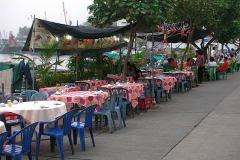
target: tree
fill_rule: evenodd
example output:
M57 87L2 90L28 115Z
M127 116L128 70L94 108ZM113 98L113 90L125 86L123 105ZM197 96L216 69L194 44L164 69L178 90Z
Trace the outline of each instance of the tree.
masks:
M139 28L145 28L150 29L154 31L156 25L164 21L165 20L164 13L169 7L169 0L151 0L151 2L148 0L94 0L93 4L88 7L92 16L89 17L88 21L94 25L101 26L112 25L112 23L122 19L125 19L129 23L131 27L130 38L128 46L128 51L125 60L123 70L123 76L126 80L127 63L130 53L132 49L135 36L136 32Z
M201 46L198 46L195 42L191 40L191 34L189 37L189 42L198 49L204 51L206 57L207 52L206 51L210 44L216 40L226 43L235 38L239 36L240 30L239 22L240 10L240 0L210 0L212 1L206 0L171 0L171 9L169 9L167 15L171 17L167 18L171 22L184 22L188 23L192 31L195 29L206 29L210 33L210 37L212 37L209 42L205 46L203 38L202 41Z

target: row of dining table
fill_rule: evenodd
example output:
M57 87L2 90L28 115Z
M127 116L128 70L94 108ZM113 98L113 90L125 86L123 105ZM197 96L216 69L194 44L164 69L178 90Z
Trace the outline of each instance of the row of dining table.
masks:
M32 123L40 121L52 121L57 117L67 112L73 104L77 104L80 106L88 107L92 105L97 104L100 108L109 96L110 93L99 90L100 91L95 90L99 87L102 87L110 89L115 88L124 88L128 90L128 94L129 100L133 108L136 108L138 104L138 98L144 94L144 85L140 83L123 83L109 84L104 80L86 80L84 81L90 84L90 91L80 91L80 87L76 86L71 87L65 86L60 87L60 93L57 93L56 87L52 87L42 88L38 91L43 92L47 92L52 91L56 93L50 95L47 101L38 101L26 102L14 104L10 107L6 105L6 107L0 107L0 113L11 112L22 116L28 123ZM168 92L173 88L177 80L177 78L173 76L161 76L155 77L146 77L147 80L152 78L161 80L162 85L164 90ZM4 126L0 120L0 133L6 130Z

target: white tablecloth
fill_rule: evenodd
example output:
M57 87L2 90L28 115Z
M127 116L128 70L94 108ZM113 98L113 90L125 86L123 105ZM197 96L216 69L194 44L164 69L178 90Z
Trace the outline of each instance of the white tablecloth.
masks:
M6 132L6 130L4 122L0 121L0 133L2 133Z
M65 103L57 101L36 101L34 102L26 102L15 104L14 103L12 107L0 107L0 113L6 112L10 112L18 114L22 116L27 122L28 123L32 123L42 121L51 121L55 119L57 117L67 112L67 110L65 104Z

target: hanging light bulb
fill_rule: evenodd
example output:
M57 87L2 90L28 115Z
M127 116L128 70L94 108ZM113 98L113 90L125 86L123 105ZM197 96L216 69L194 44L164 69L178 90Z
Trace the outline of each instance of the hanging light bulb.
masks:
M68 40L72 40L72 36L68 35L66 35L66 39Z

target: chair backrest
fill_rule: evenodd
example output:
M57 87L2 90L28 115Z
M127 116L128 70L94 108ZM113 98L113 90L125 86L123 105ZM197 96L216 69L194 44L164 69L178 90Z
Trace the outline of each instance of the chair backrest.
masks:
M216 71L217 67L215 66L209 66L208 69L209 74L211 75L212 74L216 74Z
M37 125L38 125L38 122L34 122L36 123L31 124L19 131L19 135L20 133L22 138L22 144L21 142L22 148L22 152L25 153L30 151L31 149L32 138Z
M94 105L91 105L93 106L90 106L83 110L78 113L77 115L78 123L80 121L80 117L81 113L85 113L85 127L87 128L91 128L92 126L92 118L94 114L95 108L98 106Z
M73 87L77 85L74 83L63 83L60 85L64 86Z
M90 88L90 84L86 82L76 82L76 85L79 86L81 91L88 91Z
M4 150L3 149L3 146L6 141L9 134L8 132L3 132L5 133L1 133L0 136L0 151Z
M110 96L112 95L112 91L111 88L102 87L98 87L97 90L100 91L108 92Z
M48 96L52 96L51 95L56 93L56 90L50 90L47 92Z
M31 96L36 93L39 93L35 90L27 90L22 92L21 91L20 96L25 98L27 100L25 101L30 101L31 100Z
M63 124L62 128L63 130L63 134L65 135L69 134L69 133L71 130L71 126L72 120L74 116L78 110L76 109L74 109L66 113L59 117L59 119L63 119Z
M44 101L48 99L48 93L42 92L38 92L40 93L36 93L31 96L31 101Z
M110 99L110 104L113 110L115 106L117 106L121 107L123 100L129 100L129 94L127 89L123 88L113 88L112 91L112 95Z

